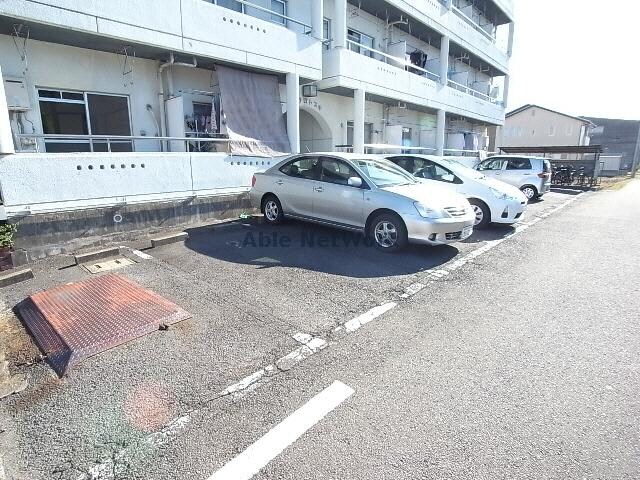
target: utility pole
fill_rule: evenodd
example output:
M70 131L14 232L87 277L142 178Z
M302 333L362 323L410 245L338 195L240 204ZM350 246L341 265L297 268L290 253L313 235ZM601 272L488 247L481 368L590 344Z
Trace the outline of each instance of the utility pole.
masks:
M638 169L640 158L640 120L638 123L638 133L636 142L636 146L633 161L631 171L631 178L635 178Z

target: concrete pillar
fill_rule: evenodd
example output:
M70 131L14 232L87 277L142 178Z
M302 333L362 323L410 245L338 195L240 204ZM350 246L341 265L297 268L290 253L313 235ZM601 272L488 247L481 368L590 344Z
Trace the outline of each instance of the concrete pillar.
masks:
M508 44L507 49L507 53L510 57L512 54L513 50L514 36L515 26L514 22L510 22L509 25Z
M503 92L503 106L505 109L508 108L508 99L510 84L510 75L505 75L504 81Z
M448 36L443 36L441 41L440 58L440 81L443 85L447 85L449 65L449 60L450 40Z
M356 89L354 92L354 122L353 149L354 153L364 153L364 143L365 139L364 137L365 103L365 89Z
M347 0L334 0L334 15L332 29L333 44L334 48L345 48L347 45L346 41L347 39Z
M300 99L299 74L295 73L288 73L286 77L287 125L287 130L291 149L291 153L295 154L300 153L300 146L299 103Z
M311 14L312 16L311 21L312 31L311 33L313 37L319 40L323 40L323 20L324 16L323 11L323 0L311 1L312 7Z
M436 155L440 156L444 155L445 141L446 112L441 109L437 111L436 143Z
M7 102L5 94L4 85L1 67L0 68L0 155L5 154L11 154L15 153L15 148L12 135L8 109Z

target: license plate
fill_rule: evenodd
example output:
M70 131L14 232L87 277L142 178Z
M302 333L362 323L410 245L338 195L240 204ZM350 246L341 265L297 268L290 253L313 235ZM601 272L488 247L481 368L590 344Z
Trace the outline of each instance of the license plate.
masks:
M462 231L462 237L467 237L473 234L473 226L466 226L468 227L464 227Z

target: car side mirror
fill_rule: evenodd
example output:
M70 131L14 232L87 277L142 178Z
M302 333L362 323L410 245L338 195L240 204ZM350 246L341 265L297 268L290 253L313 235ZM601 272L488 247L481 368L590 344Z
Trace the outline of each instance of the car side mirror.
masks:
M361 188L363 183L362 184L362 179L358 177L350 177L348 180L348 185L352 187L359 188Z

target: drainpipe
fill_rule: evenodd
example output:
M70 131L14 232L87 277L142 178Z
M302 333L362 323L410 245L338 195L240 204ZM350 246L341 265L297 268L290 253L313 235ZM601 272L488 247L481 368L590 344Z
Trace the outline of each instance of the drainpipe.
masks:
M178 66L189 68L197 68L197 59L192 56L192 63L176 62L174 53L170 51L170 56L169 61L161 64L158 69L159 95L161 132L161 136L166 137L167 135L165 100L165 95L162 77L164 70L171 67ZM169 89L168 96L173 97L174 90L173 77L171 70L169 68L167 77L168 87ZM161 142L162 151L165 151L165 147Z
M4 84L1 67L0 68L0 155L5 154L11 154L15 153L15 149L11 127L8 108L4 88Z

